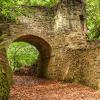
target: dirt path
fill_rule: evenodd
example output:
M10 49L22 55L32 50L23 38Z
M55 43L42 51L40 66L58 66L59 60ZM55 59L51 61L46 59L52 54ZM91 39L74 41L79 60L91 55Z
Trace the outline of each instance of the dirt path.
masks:
M25 76L16 76L18 75L14 76L15 83L14 84L11 88L11 92L9 100L100 100L100 92L84 86L77 84L66 83L65 85L65 83L61 83L56 81L51 81L43 79L35 78L37 77Z

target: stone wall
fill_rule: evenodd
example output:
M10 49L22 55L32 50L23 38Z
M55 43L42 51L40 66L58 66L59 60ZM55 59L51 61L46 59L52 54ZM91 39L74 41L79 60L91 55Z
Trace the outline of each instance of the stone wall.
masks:
M83 83L84 83L89 86L96 88L99 88L100 90L100 52L99 54L100 50L100 43L96 41L92 42L94 41L90 42L88 42L88 44L87 48L82 54L82 63L83 61L82 65L83 73L83 78L82 76Z

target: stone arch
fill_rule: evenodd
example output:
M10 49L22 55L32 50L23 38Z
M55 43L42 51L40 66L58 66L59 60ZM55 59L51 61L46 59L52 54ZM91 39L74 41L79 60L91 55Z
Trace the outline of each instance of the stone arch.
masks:
M35 46L40 53L40 65L41 63L40 67L40 71L35 73L37 74L37 75L41 77L45 77L46 69L48 68L49 60L50 62L51 50L51 46L48 44L50 43L48 43L43 39L40 37L32 35L24 35L22 36L21 36L11 42L21 41L26 42L27 42Z

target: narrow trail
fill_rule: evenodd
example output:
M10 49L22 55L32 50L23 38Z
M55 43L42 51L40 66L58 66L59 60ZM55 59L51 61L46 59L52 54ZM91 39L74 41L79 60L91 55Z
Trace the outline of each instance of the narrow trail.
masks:
M88 87L78 84L72 83L63 83L55 81L53 81L42 79L32 76L27 76L23 75L25 76L14 75L13 80L14 78L14 83L12 87L11 86L10 96L9 100L100 100L100 92L92 89Z

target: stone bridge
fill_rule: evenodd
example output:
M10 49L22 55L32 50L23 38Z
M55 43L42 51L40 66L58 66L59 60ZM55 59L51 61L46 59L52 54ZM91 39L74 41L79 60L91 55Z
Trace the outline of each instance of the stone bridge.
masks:
M99 54L100 49L99 42L93 42L95 41L89 42L87 39L86 32L86 28L85 7L85 3L81 0L75 0L72 2L73 0L66 0L60 4L55 7L51 8L37 7L30 8L30 10L34 12L32 16L31 17L27 17L21 16L23 17L18 17L18 22L14 23L1 23L0 26L0 51L2 55L3 51L6 54L7 49L12 42L17 41L24 41L33 44L39 51L41 55L41 64L40 68L41 70L39 74L40 74L44 77L50 79L59 80L69 82L77 82L96 88L100 88L100 52Z

